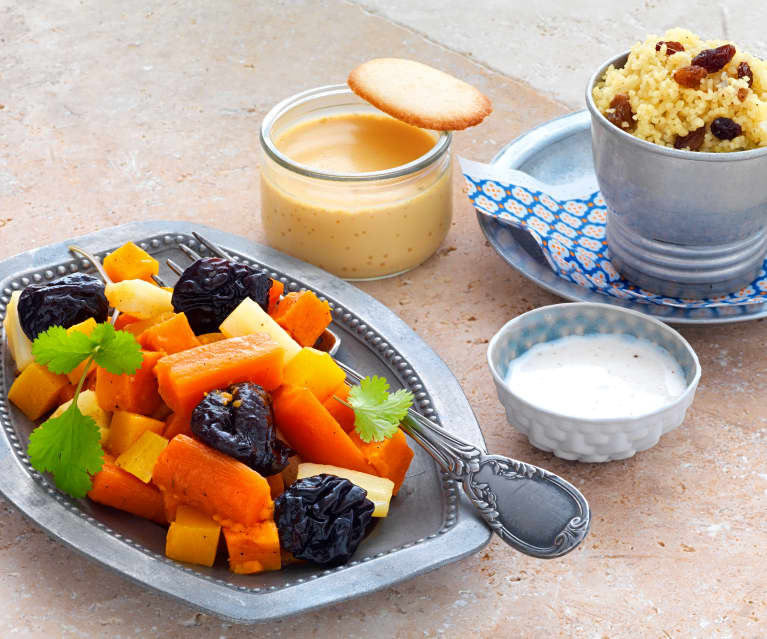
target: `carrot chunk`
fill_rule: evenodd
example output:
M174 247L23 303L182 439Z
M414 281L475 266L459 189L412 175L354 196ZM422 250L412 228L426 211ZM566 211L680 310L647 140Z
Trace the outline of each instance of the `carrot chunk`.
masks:
M332 320L329 303L322 301L311 291L289 293L280 301L274 314L275 321L296 341L302 346L313 346Z
M359 449L309 389L284 385L273 394L273 407L276 426L304 461L334 465L371 474L376 474L373 468L365 460Z
M365 459L375 470L376 475L390 479L395 484L393 494L396 495L402 484L414 454L408 445L404 433L399 429L392 437L379 442L372 441L368 443L363 442L355 431L349 433L351 438L361 451Z
M168 355L200 346L200 342L195 335L184 313L178 313L165 320L146 329L139 337L139 342L145 349L156 351L164 351Z
M154 521L161 524L167 523L162 494L155 486L143 482L138 478L116 466L112 460L105 459L102 469L92 477L93 485L87 496L93 501L125 511Z
M265 521L240 531L224 527L223 531L229 555L230 568L234 573L247 574L261 572L267 570L279 570L281 566L281 558L278 531L274 521Z
M185 435L177 435L163 451L154 466L152 479L162 492L174 497L181 503L201 510L225 527L250 526L273 516L273 505L268 482L258 473L244 464Z
M271 337L262 333L254 334L222 340L163 357L157 364L155 371L159 385L159 394L174 412L189 416L206 392L216 389L223 388L235 383L248 381L259 384L266 390L272 390L281 384L284 352Z
M96 382L96 393L100 407L107 412L122 410L145 415L150 415L161 406L161 402L154 373L155 364L166 354L162 352L150 351L142 351L143 359L141 368L133 375L116 375L100 367L97 369Z
M334 389L323 403L323 405L336 420L344 431L348 433L354 429L355 415L353 409L334 398L337 397L343 401L347 401L350 390L350 386L343 381L339 386Z

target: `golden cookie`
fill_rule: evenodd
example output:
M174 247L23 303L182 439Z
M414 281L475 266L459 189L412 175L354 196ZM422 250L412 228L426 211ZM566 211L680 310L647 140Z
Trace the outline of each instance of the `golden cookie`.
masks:
M472 86L448 74L421 63L406 59L390 58L381 58L365 62L350 73L347 83L355 93L387 114L415 126L435 130L461 130L479 123L493 110L489 99Z

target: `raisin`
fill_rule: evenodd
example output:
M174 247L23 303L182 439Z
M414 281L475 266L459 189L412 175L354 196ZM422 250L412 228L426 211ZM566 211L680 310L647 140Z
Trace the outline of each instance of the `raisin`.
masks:
M745 77L748 78L748 87L752 87L754 78L753 77L753 73L748 63L744 61L739 64L737 68L737 77L740 79Z
M191 431L204 443L240 461L265 476L279 473L288 465L289 457L296 453L276 437L270 397L264 389L253 383L242 383L231 386L225 391L217 390L209 392L193 411L191 419Z
M749 89L742 87L738 89L737 95L738 99L742 102L748 97L749 93Z
M108 313L108 303L105 295L103 281L92 275L75 273L69 274L45 284L35 284L27 286L21 294L18 303L18 313L22 329L29 339L33 340L42 332L55 325L67 328L91 318L99 322L106 321Z
M732 44L727 44L713 49L707 49L702 51L692 59L692 64L704 68L709 73L715 72L720 70L731 61L736 52L736 48Z
M742 129L740 125L729 118L723 117L718 117L711 124L711 131L714 136L721 140L731 140L738 136L742 135Z
M172 297L173 308L177 313L184 312L195 334L201 334L218 331L220 325L226 318L246 297L250 297L260 305L264 310L268 309L269 292L273 281L265 274L247 265L223 258L205 257L196 261L183 272L175 286Z
M677 149L682 149L686 148L692 151L698 151L702 145L705 138L706 128L705 125L689 133L685 136L677 136L674 146Z
M683 45L679 42L675 41L661 41L655 44L656 51L661 51L662 45L666 44L666 55L669 56L673 55L676 53L681 52L685 50Z
M612 111L605 112L605 117L614 125L622 129L632 129L634 126L633 114L630 103L628 94L617 94L610 103L610 108Z
M704 67L693 65L679 68L674 74L674 80L682 87L695 89L699 88L701 81L708 73Z
M321 474L296 481L274 501L274 517L278 530L281 549L291 552L298 559L305 559L324 566L332 566L346 563L356 550L372 517L374 505L367 497L367 492L346 479L326 474Z

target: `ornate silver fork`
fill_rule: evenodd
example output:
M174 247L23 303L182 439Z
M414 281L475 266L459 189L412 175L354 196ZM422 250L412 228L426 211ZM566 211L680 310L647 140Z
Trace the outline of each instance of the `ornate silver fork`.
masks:
M571 484L557 475L539 467L503 456L487 454L476 446L457 437L410 408L400 427L414 440L425 449L450 478L461 483L467 496L493 531L508 544L525 554L540 558L552 558L564 555L578 546L588 533L591 519L590 508L584 496ZM334 356L341 344L338 336L327 330L320 346ZM195 232L194 237L213 254L228 259L233 259L221 248ZM341 361L336 360L351 383L358 383L363 377ZM89 259L100 272L101 266L94 258L75 246L69 249ZM191 259L198 260L201 256L185 245L179 244L179 248ZM165 263L179 276L185 269L169 258ZM157 283L165 287L165 282L156 276Z

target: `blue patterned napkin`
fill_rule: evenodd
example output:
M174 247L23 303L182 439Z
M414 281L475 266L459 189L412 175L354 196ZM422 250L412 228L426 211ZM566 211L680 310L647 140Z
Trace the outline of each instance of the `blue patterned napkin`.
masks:
M767 302L767 260L756 280L746 287L728 295L703 299L674 298L659 295L638 287L623 279L611 262L609 249L605 240L607 209L595 181L586 180L559 186L547 185L520 171L504 169L460 158L462 171L466 180L465 192L479 212L529 232L539 245L549 265L559 277L593 291L622 299L687 309L758 304Z

